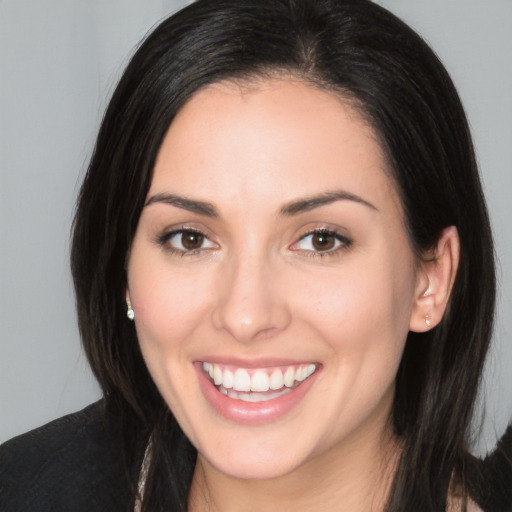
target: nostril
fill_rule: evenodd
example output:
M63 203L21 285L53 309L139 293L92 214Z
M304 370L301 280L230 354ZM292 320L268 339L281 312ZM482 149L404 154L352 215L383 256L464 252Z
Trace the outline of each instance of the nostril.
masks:
M281 330L287 326L290 320L286 299L276 284L277 280L272 278L269 274L269 268L261 263L265 258L256 259L255 254L251 254L250 258L239 258L242 262L238 262L230 268L224 268L222 279L217 290L216 302L212 312L212 324L218 330L224 331L241 343L247 343L266 338Z

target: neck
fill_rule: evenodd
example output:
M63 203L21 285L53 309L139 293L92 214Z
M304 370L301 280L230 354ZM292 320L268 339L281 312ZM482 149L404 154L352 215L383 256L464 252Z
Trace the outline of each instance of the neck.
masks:
M325 511L376 512L384 510L400 452L397 442L388 427L376 437L373 443L360 443L355 440L350 443L345 443L306 462L290 473L273 479L244 480L221 473L199 454L189 498L189 512L253 512L257 511L276 512L293 508L294 512L317 510Z

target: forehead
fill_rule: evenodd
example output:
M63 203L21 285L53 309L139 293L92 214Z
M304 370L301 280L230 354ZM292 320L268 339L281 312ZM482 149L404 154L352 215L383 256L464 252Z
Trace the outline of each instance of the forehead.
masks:
M389 203L401 214L400 203L376 134L349 100L340 95L297 80L280 80L274 79L243 83L223 82L211 85L197 92L178 113L167 133L160 149L154 171L150 194L168 191L178 193L189 194L209 200L230 201L255 199L263 200L268 204L274 198L283 202L308 194L314 194L341 188L355 194L368 197L378 204ZM269 182L271 182L275 197L269 197Z

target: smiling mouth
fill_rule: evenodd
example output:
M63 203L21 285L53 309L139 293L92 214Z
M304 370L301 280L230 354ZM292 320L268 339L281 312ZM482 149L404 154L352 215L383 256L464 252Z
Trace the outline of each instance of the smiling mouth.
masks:
M283 367L262 368L252 370L213 363L203 362L202 369L219 392L230 398L250 402L262 402L272 400L290 392L314 374L318 366L313 363L287 366Z

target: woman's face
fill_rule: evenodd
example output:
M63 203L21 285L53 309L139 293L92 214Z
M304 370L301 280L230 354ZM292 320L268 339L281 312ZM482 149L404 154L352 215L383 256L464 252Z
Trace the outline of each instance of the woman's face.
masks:
M388 427L395 380L418 290L417 265L406 234L400 202L375 135L356 111L339 97L299 82L274 80L240 87L229 82L210 86L195 95L176 116L160 148L150 189L134 239L128 266L128 288L142 353L156 385L185 432L199 452L201 460L225 474L243 478L275 477L318 462L377 446Z

